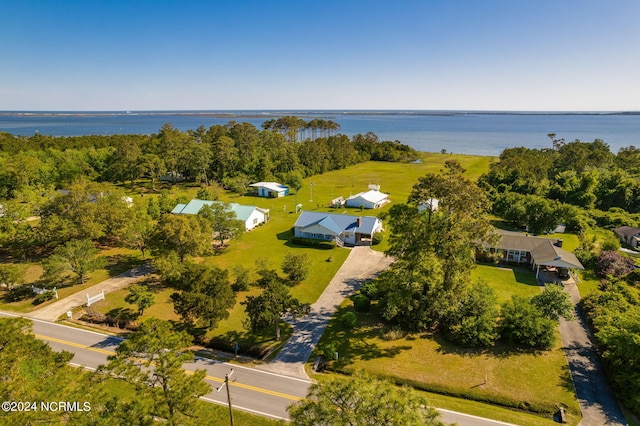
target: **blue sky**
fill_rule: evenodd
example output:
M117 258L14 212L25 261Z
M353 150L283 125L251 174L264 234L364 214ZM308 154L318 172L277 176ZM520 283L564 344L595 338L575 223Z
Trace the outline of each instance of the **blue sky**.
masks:
M123 1L119 0L0 0L0 110L336 109L517 110L640 111L640 0L413 0L339 0Z

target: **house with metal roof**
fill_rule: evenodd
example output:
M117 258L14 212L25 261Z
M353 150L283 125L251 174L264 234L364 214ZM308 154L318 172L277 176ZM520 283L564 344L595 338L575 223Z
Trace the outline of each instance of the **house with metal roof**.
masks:
M185 214L196 215L205 205L226 204L230 210L235 214L237 220L244 222L246 231L248 231L268 221L270 212L269 209L265 209L254 206L248 206L235 203L223 203L219 201L202 200L198 199L194 199L186 204L179 204L175 206L171 213L176 214Z
M289 188L286 186L276 182L259 182L248 185L256 189L255 190L257 195L262 197L275 198L283 197L289 194Z
M351 207L361 207L368 209L372 209L379 208L386 204L386 203L390 202L389 195L381 192L375 189L371 189L367 191L359 193L349 197L345 201L346 206Z
M353 246L360 245L371 245L373 234L382 231L382 222L379 218L371 216L360 216L304 211L303 210L294 225L294 236L300 238L309 238L328 241L335 241L340 245L344 244Z
M540 267L553 268L570 270L577 269L583 270L584 267L574 254L562 248L562 239L557 239L545 238L532 236L519 232L514 232L497 229L498 241L494 246L483 242L484 249L500 255L502 261L521 264L527 264L531 266L532 270L536 270L536 279L540 271Z

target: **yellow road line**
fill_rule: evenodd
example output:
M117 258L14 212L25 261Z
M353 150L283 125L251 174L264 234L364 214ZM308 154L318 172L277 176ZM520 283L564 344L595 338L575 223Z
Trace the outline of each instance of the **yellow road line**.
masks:
M295 396L250 385L236 382L229 382L232 386L241 388L274 396L295 401L303 400L303 398ZM115 352L64 340L38 334L34 334L35 337L43 340L50 341L87 350L109 355L114 355ZM206 374L205 379L220 383L224 382L224 379L218 378ZM193 371L185 370L189 374L193 374Z

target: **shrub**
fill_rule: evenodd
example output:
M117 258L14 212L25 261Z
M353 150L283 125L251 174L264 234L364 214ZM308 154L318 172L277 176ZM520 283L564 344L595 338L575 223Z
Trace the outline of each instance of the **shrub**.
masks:
M341 316L340 320L343 328L348 330L352 329L356 326L357 318L355 313L353 312L347 312Z
M360 289L360 293L368 298L368 299L373 300L377 300L378 298L379 292L376 284L375 281L370 281L363 283Z
M33 302L34 305L38 305L54 298L56 293L52 290L47 290L47 291L36 296Z
M388 329L382 333L381 338L384 340L388 341L392 341L404 338L407 334L407 332L400 327L398 326L393 326L392 328Z
M596 261L600 276L605 277L609 275L616 277L624 276L633 270L635 266L634 260L615 251L603 251Z
M377 232L373 234L372 239L372 245L376 245L380 244L383 240L383 235L381 232Z
M369 311L371 302L369 298L363 294L358 294L354 296L353 297L354 309L358 312L367 312Z
M291 241L292 244L300 246L313 247L329 249L337 247L335 241L317 240L317 239L298 237L294 237Z
M5 296L5 300L10 303L19 301L27 299L33 296L33 292L30 285L21 285L11 288L13 289L8 290Z

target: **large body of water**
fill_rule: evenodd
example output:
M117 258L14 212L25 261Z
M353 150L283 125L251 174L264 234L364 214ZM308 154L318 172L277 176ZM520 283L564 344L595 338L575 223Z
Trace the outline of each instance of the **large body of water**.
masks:
M264 121L284 115L295 115L308 120L317 118L333 120L341 126L340 132L350 136L359 133L375 132L381 140L398 140L420 151L439 152L444 149L449 152L479 155L499 155L504 148L523 146L534 148L551 147L551 139L546 135L553 133L567 141L580 140L586 142L601 139L608 143L614 153L624 146L640 146L640 113L551 113L432 111L147 111L143 112L0 112L0 132L29 136L38 132L43 135L64 136L125 134L156 134L164 123L169 123L183 131L197 128L202 125L206 127L231 121L248 122L259 128Z

